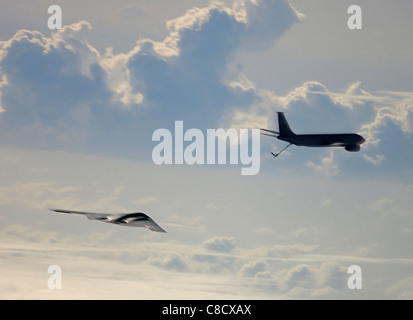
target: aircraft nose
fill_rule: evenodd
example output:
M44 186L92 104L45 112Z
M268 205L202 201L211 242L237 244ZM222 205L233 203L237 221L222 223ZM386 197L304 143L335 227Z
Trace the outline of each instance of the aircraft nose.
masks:
M359 136L359 144L363 144L366 140L361 136Z

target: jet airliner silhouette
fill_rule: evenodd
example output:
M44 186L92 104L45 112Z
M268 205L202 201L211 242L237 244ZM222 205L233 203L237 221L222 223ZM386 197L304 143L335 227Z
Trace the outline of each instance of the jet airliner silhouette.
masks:
M292 145L312 147L344 147L344 149L350 152L356 152L360 150L360 146L366 141L363 137L357 134L353 133L320 134L295 134L291 129L283 112L277 112L278 116L279 132L267 129L259 129L262 130L261 134L277 138L280 140L288 142L289 144L275 155L272 151L271 154L276 157L289 147Z

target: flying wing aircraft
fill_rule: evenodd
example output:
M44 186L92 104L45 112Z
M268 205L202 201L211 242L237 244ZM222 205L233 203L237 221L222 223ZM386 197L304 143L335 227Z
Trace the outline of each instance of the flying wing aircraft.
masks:
M76 214L85 215L88 219L92 220L96 220L119 225L124 226L145 227L152 231L165 233L166 231L163 229L148 216L146 214L139 212L135 213L117 214L108 214L85 212L68 210L56 209L49 209L52 211L59 213Z
M276 157L285 150L292 145L312 147L344 147L346 151L355 152L360 151L361 145L366 141L363 137L357 134L353 133L323 134L295 134L291 129L283 112L277 112L278 116L279 132L267 129L259 129L262 130L261 134L277 138L290 143L286 147L276 154L272 152L270 153L275 157Z

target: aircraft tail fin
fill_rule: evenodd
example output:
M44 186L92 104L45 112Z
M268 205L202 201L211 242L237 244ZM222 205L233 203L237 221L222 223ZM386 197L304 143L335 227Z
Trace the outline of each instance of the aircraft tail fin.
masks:
M291 129L285 117L283 112L277 112L278 116L279 132L279 137L285 137L294 136L295 134Z

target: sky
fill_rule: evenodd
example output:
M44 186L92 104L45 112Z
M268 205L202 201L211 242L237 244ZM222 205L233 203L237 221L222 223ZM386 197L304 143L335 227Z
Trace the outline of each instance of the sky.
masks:
M413 299L413 197L413 102L412 21L413 5L411 1L358 0L356 4L362 9L362 30L349 30L347 22L351 15L346 11L354 1L331 0L135 1L35 1L19 0L0 3L0 273L0 299ZM260 171L255 175L241 175L242 164L213 165L189 164L156 165L151 156L157 142L152 140L153 131L163 127L173 132L175 121L183 121L184 130L197 128L203 132L216 128L254 129L262 127L277 130L275 111L284 111L295 133L357 132L367 139L359 153L348 152L341 148L309 148L292 146L275 160L270 154L283 148L285 143L263 135L260 141ZM111 213L143 211L154 219L168 233L155 233L143 228L128 228L50 212L49 208ZM47 8L56 3L62 8L62 29L49 30ZM362 288L350 290L348 268L354 264L362 269ZM61 267L62 288L50 289L48 267L54 265Z

